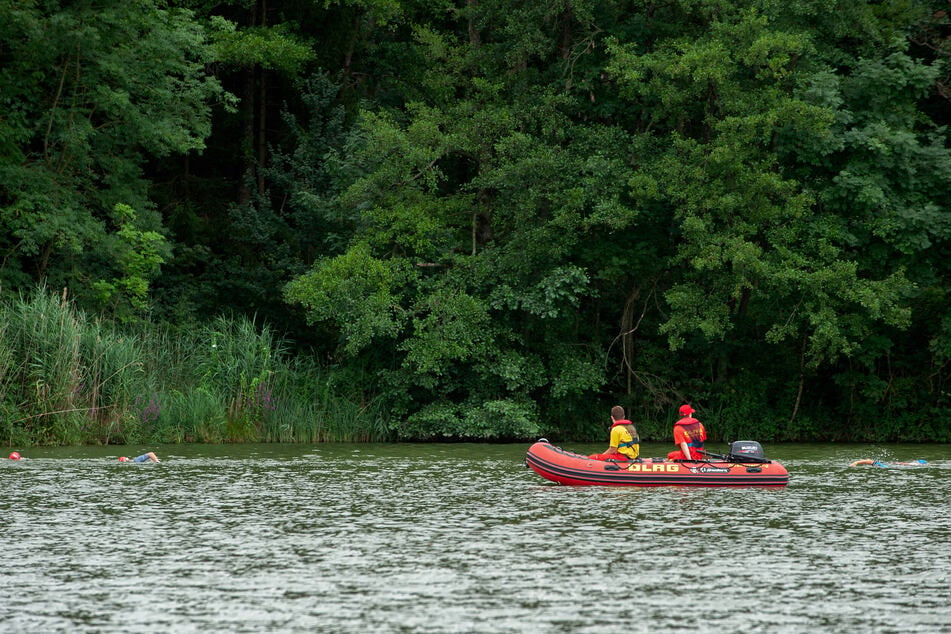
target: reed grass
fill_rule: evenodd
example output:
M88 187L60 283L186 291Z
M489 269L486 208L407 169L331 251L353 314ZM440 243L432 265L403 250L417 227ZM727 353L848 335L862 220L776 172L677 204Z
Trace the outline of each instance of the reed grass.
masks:
M356 390L352 390L353 394L347 395L336 384L336 376L317 366L310 358L294 359L291 371L281 373L275 377L274 390L280 397L275 399L265 432L267 441L288 442L322 442L327 441L368 442L386 440L391 434L379 400L364 402Z
M220 316L194 330L178 330L152 324L118 324L87 315L76 308L66 295L39 288L29 296L0 301L0 441L9 445L165 443L378 441L388 438L389 428L382 406L375 402L366 403L336 387L333 374L309 358L291 356L288 344L265 325L244 317Z

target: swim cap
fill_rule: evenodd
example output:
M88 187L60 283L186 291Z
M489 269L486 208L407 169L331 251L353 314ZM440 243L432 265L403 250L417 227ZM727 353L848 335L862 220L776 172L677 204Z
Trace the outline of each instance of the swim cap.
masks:
M19 453L14 451L9 455L9 459L12 460L19 460L22 458L21 457Z
M121 456L123 457L119 457L119 462L126 462L130 460L128 457Z
M688 404L683 404L679 409L679 413L683 416L688 416L696 411Z
M919 459L916 461L920 464L927 464L927 461L923 459Z

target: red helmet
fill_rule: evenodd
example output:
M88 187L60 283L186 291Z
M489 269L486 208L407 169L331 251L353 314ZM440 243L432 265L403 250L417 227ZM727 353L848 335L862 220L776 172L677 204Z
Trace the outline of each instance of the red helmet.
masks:
M679 408L679 412L681 416L688 416L696 411L688 404L684 404Z

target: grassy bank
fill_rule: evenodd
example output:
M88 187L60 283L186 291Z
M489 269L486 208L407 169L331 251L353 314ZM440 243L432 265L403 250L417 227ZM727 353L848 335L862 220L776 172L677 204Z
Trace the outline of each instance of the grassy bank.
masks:
M117 326L79 312L64 294L57 296L40 289L29 297L0 302L0 443L19 446L42 445L204 442L279 442L368 441L384 439L388 431L380 409L374 402L366 403L335 384L333 375L312 361L287 355L286 343L267 328L247 319L220 317L209 324L184 332L147 324Z

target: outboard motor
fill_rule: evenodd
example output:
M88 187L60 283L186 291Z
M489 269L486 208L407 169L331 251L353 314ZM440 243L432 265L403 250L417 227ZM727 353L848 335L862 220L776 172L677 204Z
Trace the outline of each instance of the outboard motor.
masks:
M730 448L730 459L739 461L747 460L753 462L766 462L764 451L760 443L755 441L742 440L732 442Z

